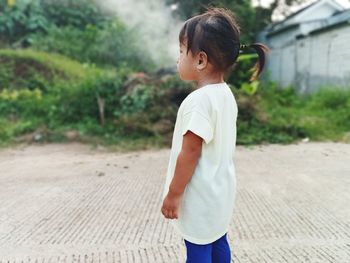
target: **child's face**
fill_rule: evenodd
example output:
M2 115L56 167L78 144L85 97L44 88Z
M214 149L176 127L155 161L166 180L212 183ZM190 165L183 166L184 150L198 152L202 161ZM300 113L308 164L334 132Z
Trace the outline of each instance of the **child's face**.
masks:
M184 80L188 81L195 80L196 78L196 60L191 51L190 50L187 54L187 47L186 43L180 43L180 52L179 57L177 61L177 68L181 79Z

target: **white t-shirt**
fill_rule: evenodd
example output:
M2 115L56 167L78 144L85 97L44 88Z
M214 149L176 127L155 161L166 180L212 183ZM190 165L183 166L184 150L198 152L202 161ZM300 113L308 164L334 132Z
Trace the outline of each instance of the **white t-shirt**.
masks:
M196 167L191 179L185 189L179 209L178 219L170 219L174 227L183 238L190 242L197 244L207 244L215 241L227 232L233 214L236 192L236 178L233 158L236 142L236 123L238 111L236 101L227 83L219 83L204 86L191 92L182 102L178 111L173 135L172 144L165 185L163 193L163 200L168 192L174 173L177 159L182 147L183 135L189 130L203 138L202 151Z

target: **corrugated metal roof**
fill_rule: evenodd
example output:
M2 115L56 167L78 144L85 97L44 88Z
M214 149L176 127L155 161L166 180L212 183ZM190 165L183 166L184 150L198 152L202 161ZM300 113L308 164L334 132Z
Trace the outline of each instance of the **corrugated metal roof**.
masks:
M292 18L301 13L307 9L308 9L313 6L317 4L318 4L319 1L315 1L317 2L314 2L304 7L293 13L289 15L282 21L280 22L284 22L291 19Z
M350 24L350 9L346 9L346 10L338 12L328 18L320 20L318 21L321 21L320 25L313 29L305 35L311 34L315 34L320 32L328 30L335 27L349 22ZM296 23L297 24L292 24L276 30L272 31L267 31L267 37L270 37L278 34L293 28L297 27L302 24ZM303 37L303 35L298 35L297 38ZM315 22L316 20L314 21L310 21L305 23Z
M347 9L347 10L340 12L332 16L327 19L325 19L325 23L320 27L311 31L309 34L314 34L318 33L322 31L329 30L327 29L333 28L339 25L350 22L350 9Z
M286 22L298 14L299 14L310 8L315 5L321 3L321 1L316 1L285 18L284 20L279 22L273 23L266 27L265 31L266 31L268 37L270 37L278 34L288 30L292 28L298 27L300 25L305 23L305 22L289 24L284 25ZM331 16L327 18L321 19L317 19L318 21L322 21L322 25L320 25L320 27L315 28L315 29L311 31L314 32L326 29L326 28L334 26L340 23L344 23L348 18L348 13L350 9L346 9L348 10L342 10L335 13ZM317 21L316 20L312 20L307 22L306 23Z
M286 23L297 15L301 13L315 5L320 3L322 1L320 0L318 1L312 2L312 3L308 5L289 15L282 20L277 22L275 22L267 26L266 30L274 33L275 35L275 31L283 31L284 28ZM293 23L295 25L299 23ZM288 26L288 24L287 23L287 28Z
M318 1L316 1L306 6L291 14L287 16L282 20L277 22L272 23L269 25L268 25L266 29L270 31L273 31L275 27L281 25L279 24L284 24L284 23L297 15L305 10L318 3Z

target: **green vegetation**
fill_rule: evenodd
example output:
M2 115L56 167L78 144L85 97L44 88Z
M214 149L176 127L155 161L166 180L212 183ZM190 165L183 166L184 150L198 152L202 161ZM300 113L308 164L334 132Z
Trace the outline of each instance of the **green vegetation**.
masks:
M39 141L61 141L73 139L103 143L112 144L134 140L139 142L134 147L141 144L141 140L150 141L156 145L161 143L165 144L171 136L177 110L181 102L190 91L190 86L182 82L175 76L168 75L152 79L144 74L138 74L125 67L110 69L99 69L93 66L83 65L64 56L35 51L27 49L19 51L7 50L0 50L0 60L3 65L0 72L1 85L0 90L0 139L2 144L16 141L16 137L23 136L19 139Z
M45 142L77 140L116 146L122 149L134 149L170 145L177 110L182 101L192 90L192 86L183 82L176 76L151 77L143 74L136 74L125 68L104 70L88 65L84 65L63 56L30 50L15 51L11 50L0 50L0 59L3 66L0 72L1 83L0 92L0 139L2 145L19 141L30 141ZM307 137L313 140L348 140L345 135L350 129L350 91L335 89L322 90L309 96L299 96L294 88L279 89L271 83L257 88L258 83L245 83L239 89L232 86L239 108L237 144L276 143L289 143Z
M321 141L326 140L350 142L350 90L331 87L325 88L311 94L305 95L301 95L292 87L281 89L277 88L273 83L268 83L258 89L258 92L251 96L243 95L241 90L235 94L241 109L238 120L238 136L237 140L239 144L272 143L290 143L304 138L308 138L313 141Z
M19 142L50 142L79 141L96 144L103 144L119 150L131 150L144 148L170 146L178 108L183 100L193 89L192 84L182 82L177 76L166 71L155 73L155 63L137 40L137 35L115 16L103 13L95 4L93 0L65 0L61 1L41 0L0 0L0 147ZM231 86L239 107L237 144L278 143L290 143L301 139L320 140L350 141L350 91L331 88L323 90L313 94L301 96L292 88L279 89L272 83L247 82L250 75L249 69L256 59L256 55L244 54L240 58L235 70L227 76L227 81ZM267 23L270 10L251 8L246 2L234 1L235 8L242 15L243 25L251 32L244 37L248 42L257 29L257 23L250 22L262 19ZM206 1L180 1L179 15L183 17L190 15L188 5L201 6L196 3ZM232 7L233 2L219 1L222 6ZM200 11L194 8L193 12Z

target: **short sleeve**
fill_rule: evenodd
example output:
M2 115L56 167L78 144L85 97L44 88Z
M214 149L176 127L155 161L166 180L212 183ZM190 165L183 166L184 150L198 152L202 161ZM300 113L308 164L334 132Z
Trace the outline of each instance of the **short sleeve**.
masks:
M194 133L199 136L208 144L213 138L214 133L213 122L210 112L210 107L209 103L204 100L199 101L196 105L194 100L189 110L184 112L182 118L182 135L185 135L188 130L192 131Z

